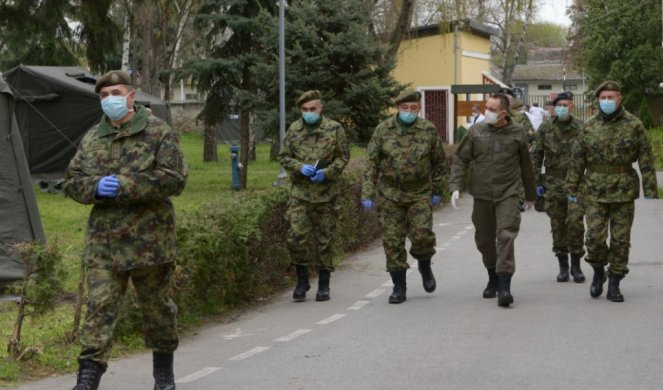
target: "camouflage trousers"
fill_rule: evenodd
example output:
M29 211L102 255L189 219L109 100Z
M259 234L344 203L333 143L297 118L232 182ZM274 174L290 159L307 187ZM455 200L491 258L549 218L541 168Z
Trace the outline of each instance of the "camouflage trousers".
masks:
M295 198L290 198L287 215L290 225L287 241L292 263L296 265L310 265L320 269L334 271L334 255L333 250L338 210L335 202L312 203Z
M561 194L551 194L545 193L545 210L550 219L553 242L552 252L557 256L570 254L582 257L585 253L583 239L584 241L584 207L580 199L578 203L568 201L565 195Z
M626 275L629 271L627 266L630 248L630 234L634 216L635 206L634 201L629 202L611 203L587 202L586 216L587 224L587 229L585 242L587 249L587 255L585 259L592 267L604 266L609 263L609 274L621 276ZM611 237L608 245L608 232Z
M146 347L158 352L172 352L178 347L177 321L177 308L174 302L169 298L169 290L174 267L174 262L160 265L124 271L113 271L97 268L88 268L88 303L86 316L81 334L82 351L79 356L78 360L92 360L104 366L107 365L113 341L113 333L126 289L130 277L137 293L137 297L142 309L144 341Z
M477 248L482 255L484 266L488 269L494 268L497 273L506 273L513 274L515 270L515 261L514 248L515 240L519 233L521 214L518 206L519 196L512 196L498 202L487 200L474 199L472 221L475 227L475 241Z
M432 228L432 206L429 198L408 202L396 202L382 197L378 204L378 210L379 222L383 239L383 245L386 256L386 268L388 272L401 270L409 268L405 246L406 237L411 241L410 255L419 260L430 259L435 253L436 238Z

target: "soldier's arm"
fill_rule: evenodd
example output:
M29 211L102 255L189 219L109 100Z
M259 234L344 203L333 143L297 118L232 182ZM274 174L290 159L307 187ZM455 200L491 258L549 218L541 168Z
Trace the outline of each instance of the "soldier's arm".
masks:
M96 191L98 183L102 176L95 173L97 172L86 172L84 167L85 153L91 135L89 132L83 139L80 144L75 155L69 164L65 175L63 187L64 193L69 197L82 204L91 204L105 202L107 198L96 198Z
M291 148L291 142L290 138L292 126L288 130L285 137L280 149L279 154L279 160L281 165L284 169L290 173L295 172L299 172L303 166L305 164L294 157Z
M378 131L376 130L371 138L367 147L366 158L366 167L362 186L361 199L370 199L374 200L376 196L376 188L379 175L380 145Z
M519 155L520 153L520 165L521 177L525 193L525 199L532 202L536 200L535 179L529 152L529 138L526 132L524 130L521 135Z
M657 182L655 166L655 160L653 154L650 140L644 127L640 122L637 129L639 150L638 161L639 168L642 176L642 184L644 196L647 198L657 198Z
M577 193L580 180L584 172L586 160L584 141L582 137L582 131L576 140L572 144L571 150L572 156L567 173L567 176L565 182L565 191L567 195L577 196Z
M449 192L460 191L462 188L467 170L473 158L472 151L474 125L462 140L452 158L451 171L449 182Z
M538 132L535 132L534 139L530 153L533 168L536 180L536 185L539 186L543 185L540 174L543 165L544 157L544 153L543 132L547 129L547 124L542 124Z
M446 156L444 150L443 144L436 130L433 131L433 144L431 156L432 170L432 190L434 195L440 195L444 193L448 184L449 174L449 169Z
M120 185L115 200L119 203L131 203L149 200L157 200L179 195L185 187L188 170L180 144L178 135L169 129L164 135L155 153L155 166L149 170L121 174L117 175Z
M339 124L336 130L336 142L334 150L334 157L329 166L324 169L326 178L335 179L340 176L348 162L350 157L349 145L343 128Z

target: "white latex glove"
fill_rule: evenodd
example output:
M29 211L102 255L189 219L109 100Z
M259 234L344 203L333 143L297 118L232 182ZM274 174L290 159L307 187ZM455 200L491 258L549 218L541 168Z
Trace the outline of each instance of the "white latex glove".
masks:
M459 198L459 191L453 191L451 197L451 202L452 206L454 209L458 209L456 202Z

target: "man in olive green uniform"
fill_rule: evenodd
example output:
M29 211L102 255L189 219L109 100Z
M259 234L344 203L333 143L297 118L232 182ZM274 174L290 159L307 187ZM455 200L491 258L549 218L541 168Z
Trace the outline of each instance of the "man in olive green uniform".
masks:
M509 117L509 100L505 94L495 94L487 100L484 122L473 126L458 147L453 159L449 189L452 191L452 204L455 208L469 166L473 163L474 167L470 179L469 192L474 198L472 221L475 227L475 241L489 275L489 282L483 293L484 298L492 298L498 295L498 306L508 307L514 301L510 289L512 276L515 271L514 243L519 231L521 218L518 206L520 188L524 186L526 201L523 206L527 209L535 198L535 183L528 147L529 141L524 128Z
M314 90L303 93L295 102L302 112L302 118L294 122L288 130L279 155L282 166L290 173L291 189L287 215L290 223L290 229L287 242L292 261L295 266L298 280L293 295L294 301L299 302L306 299L306 291L310 290L308 268L311 264L319 269L318 289L315 301L326 301L330 299L330 274L335 269L332 249L337 217L336 200L339 190L338 180L349 159L349 147L344 130L340 124L322 115L323 108L320 92ZM309 249L311 241L315 243L314 254Z
M587 229L585 242L587 249L586 261L594 268L594 275L590 289L590 296L597 299L602 293L605 280L605 266L609 263L609 280L607 298L613 302L623 302L624 298L619 287L621 279L627 274L630 243L630 234L634 216L635 205L634 200L639 197L640 187L639 177L632 165L637 161L642 177L645 200L657 198L657 182L651 144L644 127L640 120L622 107L621 87L616 81L603 81L594 92L599 104L599 112L588 120L573 149L573 159L567 177L566 192L570 201L576 201L579 193L585 196Z
M369 212L377 201L379 221L383 237L383 244L386 256L386 267L394 283L393 292L389 298L389 303L400 303L406 300L406 271L409 267L405 246L406 236L411 242L410 254L417 260L425 291L432 293L437 286L431 267L431 259L435 252L435 235L432 229L432 207L440 204L447 177L447 165L441 141L436 129L431 122L418 117L421 106L421 93L413 89L406 89L394 100L398 113L383 121L376 127L367 149L367 164L361 196L363 208Z
M173 370L173 353L178 345L176 318L177 308L168 295L176 258L175 216L170 197L180 194L185 185L187 170L177 134L163 121L149 114L144 107L134 105L135 95L129 75L122 71L110 71L97 81L95 91L99 96L104 114L100 122L84 136L66 174L64 188L65 194L80 203L93 205L89 219L84 253L88 282L88 308L81 336L82 351L79 357L79 371L75 390L97 389L101 376L106 369L112 344L113 332L129 279L136 290L143 312L145 345L153 351L155 389L164 390L175 389Z
M585 278L580 267L580 262L585 252L583 244L584 230L582 199L577 202L569 202L566 197L564 186L568 169L572 159L571 148L573 143L583 128L582 122L574 117L571 113L573 109L573 93L564 91L558 94L552 103L555 107L556 115L553 120L544 122L536 133L531 152L535 175L537 179L537 196L545 197L545 210L550 219L553 242L553 252L558 259L559 267L558 282L567 282L569 278L569 253L571 257L571 272L574 282L584 282ZM545 175L541 175L541 167L545 165Z

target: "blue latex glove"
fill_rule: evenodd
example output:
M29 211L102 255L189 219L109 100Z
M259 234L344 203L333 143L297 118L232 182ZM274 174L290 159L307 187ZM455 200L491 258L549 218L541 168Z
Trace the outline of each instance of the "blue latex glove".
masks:
M373 208L374 204L373 200L369 199L363 199L365 200L361 200L361 202L363 209L367 212L371 210Z
M567 200L570 202L577 203L577 197L572 195L567 195Z
M304 165L303 165L300 171L304 176L312 177L316 174L316 170L312 165L306 164Z
M102 177L97 186L96 193L97 197L107 197L112 198L117 196L117 191L119 187L119 182L116 176L112 175L113 176L108 176Z
M439 206L441 202L441 196L439 195L432 195L431 200L432 207L433 206Z
M536 195L540 197L543 197L545 192L545 188L542 186L537 186L536 189Z
M315 183L320 183L324 181L325 179L325 175L324 170L319 170L315 172L315 175L310 178L311 181Z

